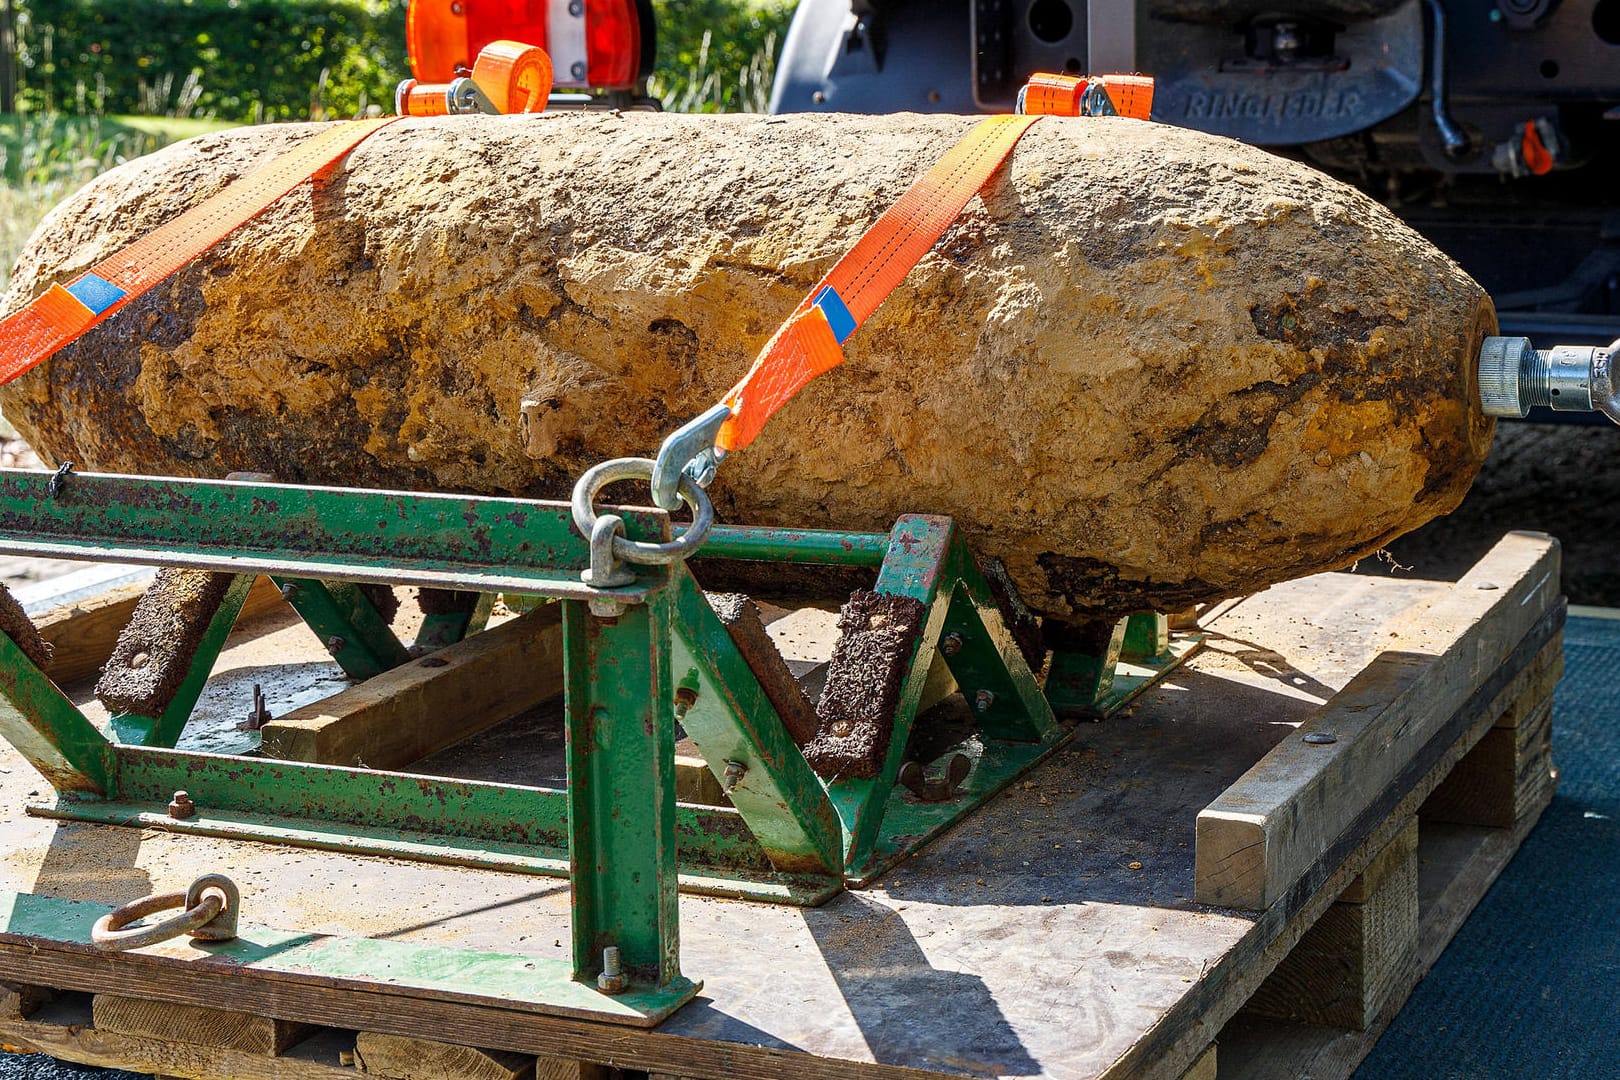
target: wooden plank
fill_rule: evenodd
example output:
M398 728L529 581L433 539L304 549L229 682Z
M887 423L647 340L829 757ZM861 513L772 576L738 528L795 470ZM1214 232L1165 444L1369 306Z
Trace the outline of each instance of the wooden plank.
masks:
M1217 1060L1217 1045L1211 1045L1183 1075L1182 1080L1217 1080L1218 1075Z
M274 983L239 977L203 979L183 966L137 964L143 954L57 953L0 941L0 980L16 978L22 972L44 984L68 989L137 995L184 1003L202 997L228 1008L321 1024L338 1017L365 1030L412 1036L423 1030L459 1032L480 1045L532 1054L554 1054L562 1046L579 1059L632 1069L674 1071L739 1080L918 1080L939 1076L928 1070L820 1057L777 1047L728 1043L434 998L410 998L334 985ZM143 1071L188 1076L187 1070L170 1065L141 1066ZM242 1072L242 1078L296 1076L296 1073ZM0 1032L9 1031L11 1022L0 1023ZM171 1049L178 1045L147 1041ZM261 1058L270 1063L286 1058Z
M317 1030L314 1026L238 1011L203 1007L107 994L96 994L92 1006L92 1021L97 1029L114 1033L231 1049L249 1053L271 1056L279 1055Z
M136 604L145 591L148 583L141 582L116 588L87 599L49 611L35 620L42 637L54 650L47 674L59 684L67 684L95 676L110 656L119 634L128 623ZM269 578L261 577L256 580L238 617L238 625L286 606Z
M192 1080L355 1080L356 1070L339 1064L340 1055L354 1043L351 1034L326 1030L293 1048L289 1056L273 1057L230 1048L199 1045L100 1030L92 1026L89 1005L85 995L72 995L78 1002L53 1003L30 1020L0 1019L0 1041L75 1063Z
M1327 846L1284 899L1258 916L1247 934L1204 973L1193 989L1101 1075L1106 1080L1177 1077L1192 1062L1210 1027L1227 1024L1340 893L1368 867L1464 755L1532 681L1531 660L1562 625L1562 605L1550 609L1496 672L1487 678L1426 746L1412 756L1396 779L1337 840ZM1504 836L1517 835L1506 830L1491 830Z
M1349 1030L1366 1030L1394 989L1417 941L1419 926L1416 855L1419 825L1414 817L1300 940L1251 998L1245 1009L1259 1014Z
M438 1041L376 1032L361 1032L355 1038L355 1064L366 1073L398 1080L533 1080L536 1072L535 1056L496 1050L485 1050Z
M1262 911L1280 899L1368 804L1504 660L1558 596L1558 542L1540 534L1511 533L1449 590L1399 621L1386 633L1398 651L1385 652L1198 815L1194 898L1202 904ZM1311 744L1305 736L1333 736L1332 744Z
M1539 819L1554 794L1550 787L1513 830L1439 823L1423 824L1418 851L1420 924L1417 944L1402 970L1394 991L1364 1031L1345 1031L1272 1019L1245 1011L1220 1032L1222 1080L1293 1080L1307 1076L1315 1080L1346 1080L1351 1077L1466 920Z
M559 605L547 605L320 701L275 718L262 729L263 754L287 760L388 769L403 767L559 695L562 691L562 636Z

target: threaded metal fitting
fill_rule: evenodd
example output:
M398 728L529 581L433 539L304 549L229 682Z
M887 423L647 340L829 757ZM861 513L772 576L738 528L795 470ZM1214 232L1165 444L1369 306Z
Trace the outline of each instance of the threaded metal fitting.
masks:
M1557 346L1549 350L1535 350L1527 338L1489 337L1481 347L1477 377L1484 412L1490 416L1523 418L1533 406L1549 406L1556 411L1601 412L1620 423L1620 401L1614 376L1615 357L1620 351L1620 340L1604 349L1590 346Z
M1479 354L1477 379L1484 413L1489 416L1521 418L1527 415L1534 396L1534 377L1526 381L1525 370L1537 366L1537 355L1527 337L1487 337Z

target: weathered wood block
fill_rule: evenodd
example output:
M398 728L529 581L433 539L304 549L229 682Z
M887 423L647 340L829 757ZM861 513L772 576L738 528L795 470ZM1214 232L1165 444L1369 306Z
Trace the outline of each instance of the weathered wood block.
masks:
M1523 679L1515 682L1523 688L1504 703L1495 725L1458 764L1424 804L1420 815L1431 820L1507 828L1543 805L1554 780L1551 752L1551 706L1553 691L1563 672L1562 632L1554 637L1534 660Z
M1383 654L1199 814L1196 828L1195 897L1199 903L1262 911L1278 900L1385 790L1526 639L1526 634L1556 607L1559 559L1558 542L1541 534L1512 533L1440 597L1402 616L1387 632L1391 650ZM1514 681L1484 709L1484 715L1497 716L1529 683ZM1306 743L1308 734L1332 735L1332 742Z
M53 654L46 673L61 685L94 676L107 661L121 632L127 624L146 587L143 582L119 587L78 602L50 610L35 621L41 637L53 647ZM255 582L238 616L238 623L284 607L280 594L268 577L260 577Z
M684 754L678 749L675 760L676 801L683 803L710 806L726 806L731 805L720 780L716 777L703 758L694 752Z
M0 1043L49 1055L60 1060L151 1075L157 1078L183 1078L187 1080L355 1080L355 1069L338 1064L345 1036L325 1028L279 1057L162 1038L125 1035L92 1026L88 1000L81 1011L76 1005L51 1004L30 1020L0 1020Z
M562 638L559 605L548 605L319 701L271 720L262 730L262 748L265 755L288 760L388 769L403 767L562 693Z
M1217 1080L1218 1075L1217 1062L1217 1045L1211 1045L1193 1064L1183 1075L1182 1080Z
M539 1057L536 1062L536 1080L608 1080L612 1071L606 1066L594 1063L561 1058ZM650 1080L654 1074L648 1074Z
M1498 727L1488 731L1425 802L1420 815L1431 820L1504 828L1511 828L1528 813L1540 808L1546 801L1548 790L1555 782L1551 751L1552 703L1546 699L1516 727Z
M1300 940L1251 998L1246 1009L1264 1015L1357 1031L1369 1027L1398 981L1417 944L1419 921L1417 866L1418 822L1412 818Z
M38 1010L39 1006L52 998L52 991L47 988L20 983L16 984L0 984L0 1020L24 1020Z
M481 1049L431 1040L372 1032L361 1032L356 1037L356 1066L366 1073L398 1080L532 1080L536 1075L536 1057L507 1051Z
M276 1019L251 1013L104 994L96 994L92 1003L93 1024L96 1030L229 1049L270 1056L278 1055L319 1029L314 1025Z

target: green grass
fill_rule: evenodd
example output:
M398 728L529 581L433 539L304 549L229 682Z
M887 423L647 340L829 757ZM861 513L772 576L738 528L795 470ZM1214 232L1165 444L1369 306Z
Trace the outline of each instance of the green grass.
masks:
M175 141L233 125L204 119L152 117L29 115L0 115L0 276L0 289L5 288L17 255L48 210L99 173Z

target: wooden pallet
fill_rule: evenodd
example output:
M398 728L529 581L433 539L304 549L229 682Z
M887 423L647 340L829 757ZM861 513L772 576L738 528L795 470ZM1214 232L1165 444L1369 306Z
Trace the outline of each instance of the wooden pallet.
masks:
M1557 544L1516 533L1456 584L1326 574L1251 597L1206 622L1209 647L1125 715L1079 729L1067 751L876 884L810 911L682 896L683 967L706 982L702 997L650 1032L539 1016L462 1000L394 997L383 983L313 987L260 982L249 973L198 981L180 964L121 964L91 955L32 949L0 936L0 977L16 991L0 1001L0 1041L88 1063L181 1077L439 1076L453 1078L608 1077L613 1069L692 1078L993 1076L1150 1077L1348 1076L1551 800L1550 695L1562 666ZM566 905L556 880L46 821L15 812L38 779L5 755L2 888L115 903L222 868L244 884L246 920L293 929L565 956ZM300 628L272 622L273 632L232 646L223 678L269 679Z

